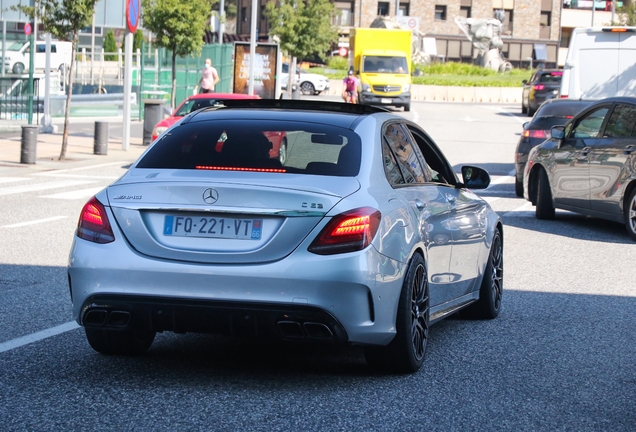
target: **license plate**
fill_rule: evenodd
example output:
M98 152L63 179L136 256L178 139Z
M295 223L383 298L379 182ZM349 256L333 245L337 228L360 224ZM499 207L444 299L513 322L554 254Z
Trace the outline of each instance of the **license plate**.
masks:
M163 234L167 236L199 237L256 240L261 239L263 220L259 219L249 219L206 217L165 215Z
M383 98L382 100L381 98L381 103L386 104L390 104L392 102L391 99L389 99Z

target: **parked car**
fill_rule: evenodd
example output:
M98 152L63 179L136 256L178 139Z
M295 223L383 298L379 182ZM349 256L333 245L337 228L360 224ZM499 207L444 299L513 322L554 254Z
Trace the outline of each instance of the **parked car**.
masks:
M523 197L523 175L528 155L531 149L550 138L550 130L552 126L564 124L571 119L579 112L594 102L590 101L567 99L550 99L543 102L534 116L530 121L523 124L523 131L515 151L515 191L517 196Z
M309 73L302 69L298 68L297 71L297 83L302 94L307 95L317 95L330 89L330 80L326 76L319 74ZM283 63L281 76L282 84L282 89L286 89L288 80L289 67L289 63Z
M523 80L522 105L522 113L533 116L538 108L544 101L557 97L560 89L563 72L557 69L537 69L528 81Z
M484 169L464 165L461 182L431 137L417 124L376 107L327 102L288 100L227 101L227 107L202 109L186 117L155 141L126 174L91 199L82 209L72 248L68 268L74 319L84 327L89 344L98 352L109 354L139 354L149 349L158 331L195 332L272 337L293 342L321 342L363 345L367 362L374 367L401 372L416 372L424 360L430 325L462 309L468 317L492 319L500 313L503 287L503 233L501 220L485 201L470 190L488 187L491 178ZM273 130L284 131L291 140L286 163L268 158L269 143L263 133Z
M554 219L556 207L591 216L624 223L630 236L636 239L636 98L608 98L593 104L576 116L564 126L552 126L550 139L531 150L525 170L524 179L525 198L531 201L536 207L536 217L540 219Z
M206 93L191 96L185 99L175 110L172 116L166 118L158 122L153 129L152 136L153 141L162 134L183 117L202 108L219 105L226 101L231 100L261 99L260 97L251 95L227 93ZM287 153L287 138L285 132L275 131L267 131L265 134L272 144L270 151L270 158L279 158L283 164Z

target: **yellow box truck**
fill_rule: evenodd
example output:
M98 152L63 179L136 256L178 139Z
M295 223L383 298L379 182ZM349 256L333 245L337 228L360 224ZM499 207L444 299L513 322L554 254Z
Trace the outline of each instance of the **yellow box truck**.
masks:
M353 68L360 81L358 103L369 105L387 105L401 107L406 111L410 111L411 95L411 74L412 32L408 30L400 30L380 28L356 28L351 30L349 42Z

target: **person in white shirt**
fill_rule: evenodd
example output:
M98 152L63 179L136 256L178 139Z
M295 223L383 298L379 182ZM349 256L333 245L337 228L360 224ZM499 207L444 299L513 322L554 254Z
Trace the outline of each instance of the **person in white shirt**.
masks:
M195 89L194 93L196 94L198 89L198 93L209 93L214 92L215 85L220 81L220 78L218 72L212 65L211 59L207 58L205 61L205 66L202 71L202 75L200 80Z

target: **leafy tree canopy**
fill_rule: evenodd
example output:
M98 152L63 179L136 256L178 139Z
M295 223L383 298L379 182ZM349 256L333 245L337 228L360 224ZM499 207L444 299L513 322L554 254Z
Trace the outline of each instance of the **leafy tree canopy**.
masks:
M617 9L618 21L618 25L635 26L636 24L636 2L630 2L629 4L625 4L621 7Z
M211 0L143 0L143 26L152 32L157 46L172 50L177 56L198 55L203 45L203 38L211 10Z
M271 2L266 4L265 14L271 26L269 34L277 36L280 40L281 49L294 57L303 58L318 54L322 59L330 49L332 44L337 41L338 37L337 31L331 24L332 17L337 13L336 7L328 0L283 0L278 4Z

